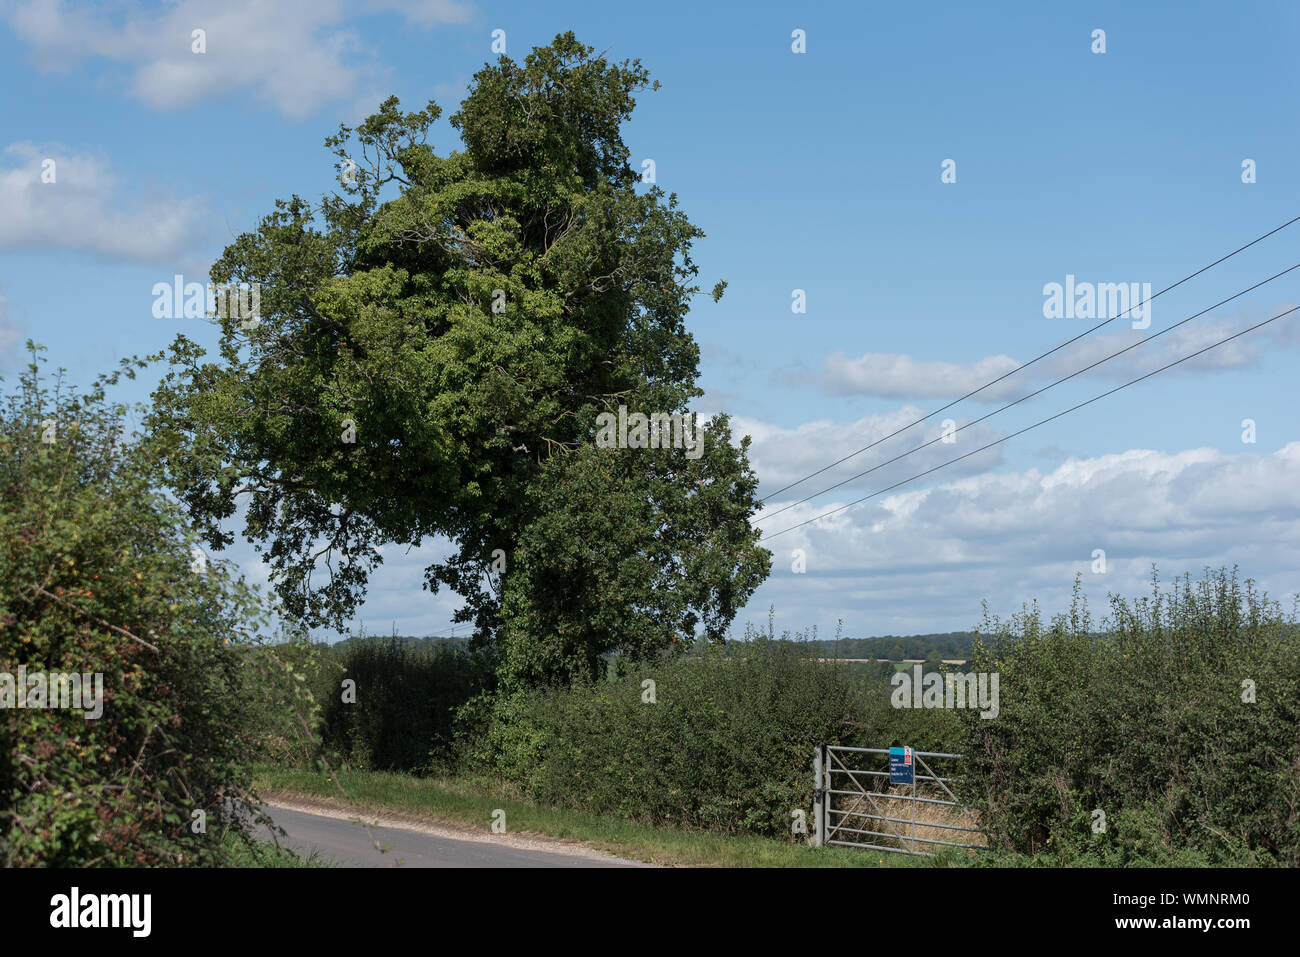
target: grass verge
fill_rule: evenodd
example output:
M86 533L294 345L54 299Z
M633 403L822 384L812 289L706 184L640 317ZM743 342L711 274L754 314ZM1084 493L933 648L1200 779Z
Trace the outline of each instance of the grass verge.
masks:
M223 837L224 853L221 868L324 868L333 866L314 852L305 857L286 847L259 840L251 843L241 840L233 834L228 834Z
M494 810L505 810L508 833L546 837L577 843L625 858L667 866L769 867L889 867L965 863L958 858L932 859L838 847L813 848L797 843L752 836L731 836L708 832L690 832L651 827L613 818L530 804L489 785L460 779L422 778L396 773L349 771L339 773L339 781L351 800L344 802L333 779L321 772L265 766L256 769L255 783L266 799L300 797L369 812L388 812L489 833Z

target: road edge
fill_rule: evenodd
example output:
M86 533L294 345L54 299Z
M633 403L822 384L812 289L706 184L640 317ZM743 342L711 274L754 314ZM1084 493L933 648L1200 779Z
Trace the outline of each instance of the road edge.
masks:
M338 820L361 820L373 826L408 830L439 838L511 847L516 849L549 852L606 861L615 861L631 867L657 867L661 865L617 855L581 842L528 832L506 833L499 834L428 818L412 813L384 808L364 807L318 796L273 789L260 793L261 804Z

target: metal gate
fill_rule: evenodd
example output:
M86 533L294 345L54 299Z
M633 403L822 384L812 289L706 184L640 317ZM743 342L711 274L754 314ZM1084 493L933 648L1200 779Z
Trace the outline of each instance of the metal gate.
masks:
M870 787L883 777L889 786L890 771L851 766L882 754L888 761L889 749L822 746L815 756L815 846L836 845L934 857L925 847L946 846L988 851L983 832L968 807L960 802L949 786L956 778L936 775L926 760L951 762L960 761L963 755L910 751L916 762L910 787L902 785L898 794ZM942 839L933 835L955 837L970 833L978 843ZM917 828L932 836L918 836ZM879 839L897 843L892 847ZM923 784L923 793L918 793L918 784Z

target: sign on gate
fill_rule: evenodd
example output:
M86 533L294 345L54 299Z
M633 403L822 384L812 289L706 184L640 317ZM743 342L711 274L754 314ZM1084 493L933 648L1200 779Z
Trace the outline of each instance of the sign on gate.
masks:
M912 749L908 747L890 747L889 752L889 775L891 784L914 785L914 766L912 758Z

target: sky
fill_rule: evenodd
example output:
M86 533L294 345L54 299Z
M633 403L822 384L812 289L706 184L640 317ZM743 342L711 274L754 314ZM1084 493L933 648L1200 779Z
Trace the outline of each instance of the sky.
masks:
M0 1L0 376L12 381L32 337L82 385L126 356L161 350L180 332L211 346L216 338L200 319L155 319L153 286L178 274L201 283L223 247L291 194L315 199L338 188L325 137L366 117L391 93L413 110L434 99L445 109L429 140L441 154L461 146L446 120L498 40L516 61L567 29L612 60L639 58L662 89L643 92L623 134L637 170L653 159L655 180L707 234L693 249L702 290L687 321L702 350L700 414L731 413L768 499L758 517L774 572L736 619L786 628L856 636L965 630L980 622L982 603L1003 616L1034 600L1049 612L1065 607L1076 575L1097 610L1109 594L1145 594L1154 562L1162 579L1232 564L1284 602L1300 588L1300 429L1297 418L1300 312L1289 315L1019 436L1013 433L1300 304L1300 269L1156 337L1157 333L1300 262L1298 222L1022 370L1012 371L1113 315L1052 315L1050 285L1117 284L1157 293L1300 214L1300 92L1294 52L1300 9L1295 3L1139 5L1127 3L729 4L496 3L453 0L310 0L100 4ZM422 568L448 546L434 539L415 551L390 550L352 627L405 634L447 634L457 597L421 591ZM241 541L225 553L256 583L267 579L254 548ZM963 426L1130 345L1129 351L986 420ZM118 393L144 400L160 369ZM1004 380L913 426L918 419L1009 372ZM878 445L789 489L784 487L884 438ZM706 294L720 278L729 284L720 303Z

